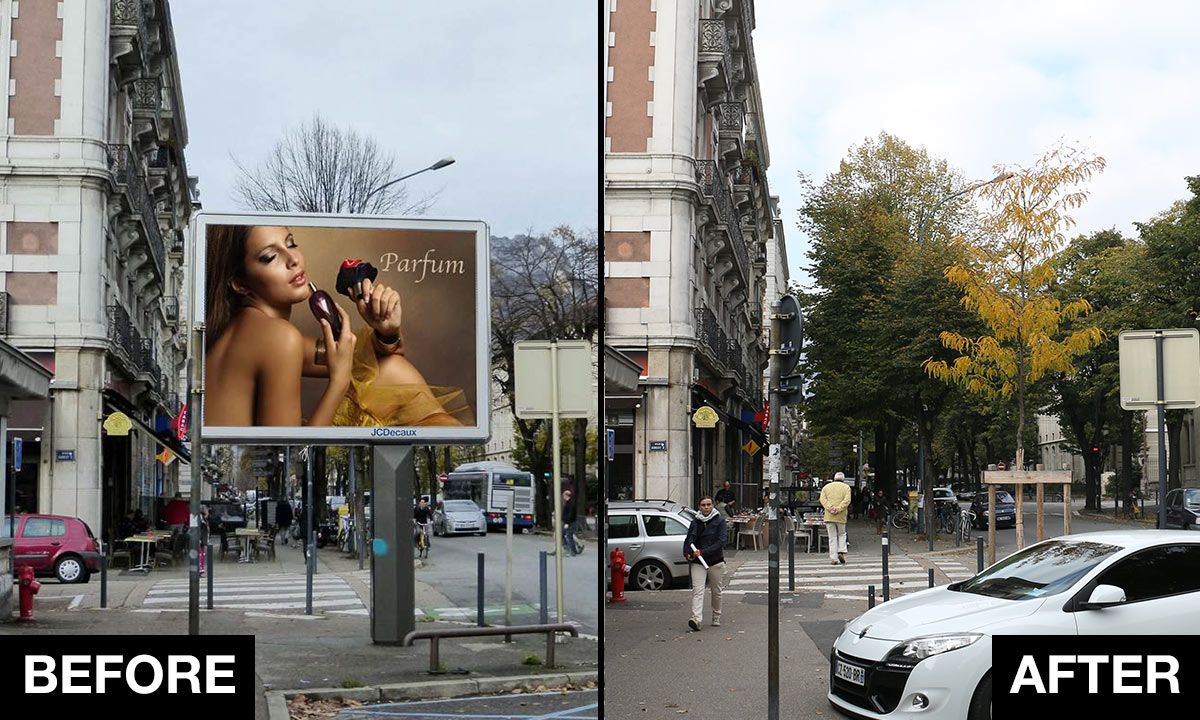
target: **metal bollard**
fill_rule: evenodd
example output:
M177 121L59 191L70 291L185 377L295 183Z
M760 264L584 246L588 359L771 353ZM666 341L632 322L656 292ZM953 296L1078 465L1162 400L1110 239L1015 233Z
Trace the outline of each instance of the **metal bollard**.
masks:
M108 565L111 560L111 545L101 544L101 558L100 567L101 571L100 578L100 608L107 608L107 571Z
M215 569L215 563L213 562L212 545L211 540L206 544L205 553L206 559L207 593L207 599L206 603L208 611L213 609L213 588Z
M548 555L547 551L539 551L540 592L539 599L540 599L539 622L542 624L548 624L548 573L547 569Z
M794 534L789 532L788 539L789 573L789 591L795 592L795 564L794 560L795 542Z
M984 568L984 538L980 535L977 539L977 572L982 572Z
M934 569L930 568L928 571L928 580L930 588L934 587Z
M875 604L875 585L868 585L868 609L874 608Z
M481 627L485 626L485 554L481 552L477 554L477 626Z
M955 541L955 548L961 547L962 512L960 510L957 516L954 529Z
M884 535L882 541L882 582L883 580L882 595L883 601L886 602L890 600L890 587L888 565L888 561L890 545L890 523L885 529Z

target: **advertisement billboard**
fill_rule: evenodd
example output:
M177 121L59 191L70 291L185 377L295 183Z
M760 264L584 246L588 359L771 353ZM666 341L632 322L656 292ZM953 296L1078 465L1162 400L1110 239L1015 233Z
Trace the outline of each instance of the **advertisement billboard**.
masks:
M191 319L205 325L202 432L205 440L245 443L483 443L488 439L490 408L489 237L484 222L281 213L200 213L194 224L197 281Z

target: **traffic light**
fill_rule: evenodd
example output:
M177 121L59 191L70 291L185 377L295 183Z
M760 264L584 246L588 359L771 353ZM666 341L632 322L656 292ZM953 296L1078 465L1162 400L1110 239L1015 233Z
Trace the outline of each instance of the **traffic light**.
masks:
M1099 446L1093 446L1092 448L1092 452L1097 454L1101 451L1100 450Z
M780 299L778 315L780 331L776 349L771 350L779 359L779 370L780 380L778 390L780 403L784 405L797 404L803 400L803 385L802 376L795 372L799 362L803 344L803 317L797 300L792 295L785 295Z

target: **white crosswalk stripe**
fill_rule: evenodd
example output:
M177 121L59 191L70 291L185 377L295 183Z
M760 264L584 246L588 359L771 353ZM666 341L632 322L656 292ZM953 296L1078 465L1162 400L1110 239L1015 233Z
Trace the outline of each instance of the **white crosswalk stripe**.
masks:
M275 574L255 577L242 577L223 579L215 578L213 582L213 609L230 609L250 611L289 611L302 614L306 607L306 577L302 574ZM313 577L313 609L344 612L366 612L365 607L355 591L341 577L328 575ZM189 600L188 582L185 578L157 582L148 592L142 603L142 608L168 610L187 605ZM200 590L201 607L207 607L207 581L202 579Z
M866 600L867 588L873 585L878 598L882 595L883 569L881 558L868 561L850 559L846 565L831 566L826 556L821 554L820 558L799 558L795 563L796 591L823 592L828 599ZM903 557L891 557L887 563L891 596L915 592L928 588L928 570L914 559ZM745 563L726 578L726 593L736 595L759 595L768 592L769 567L766 561L751 561ZM953 581L971 577L975 574L962 560L939 558L932 561L939 572L939 579L944 583L943 575ZM789 584L789 569L787 559L781 557L779 574L781 591L786 592Z

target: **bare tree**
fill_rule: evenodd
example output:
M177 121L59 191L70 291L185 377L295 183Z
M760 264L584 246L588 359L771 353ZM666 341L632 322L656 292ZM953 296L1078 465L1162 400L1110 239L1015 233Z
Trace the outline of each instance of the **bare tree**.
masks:
M387 184L404 175L397 169L394 154L384 150L372 138L362 136L352 129L345 130L327 122L319 115L289 131L275 143L266 158L256 167L249 169L234 157L238 172L233 191L234 200L254 210L285 212L321 212L345 214L422 214L435 202L437 191L411 203L403 183Z
M514 407L514 345L521 340L594 339L599 329L598 294L598 248L595 230L580 232L566 226L559 226L546 235L496 238L492 250L492 357L493 377L506 397L510 407ZM531 465L530 469L539 479L549 468L551 447L547 421L515 418L520 440ZM577 505L586 509L585 443L576 442ZM540 518L548 517L546 492L538 496ZM545 424L548 432L539 433Z

